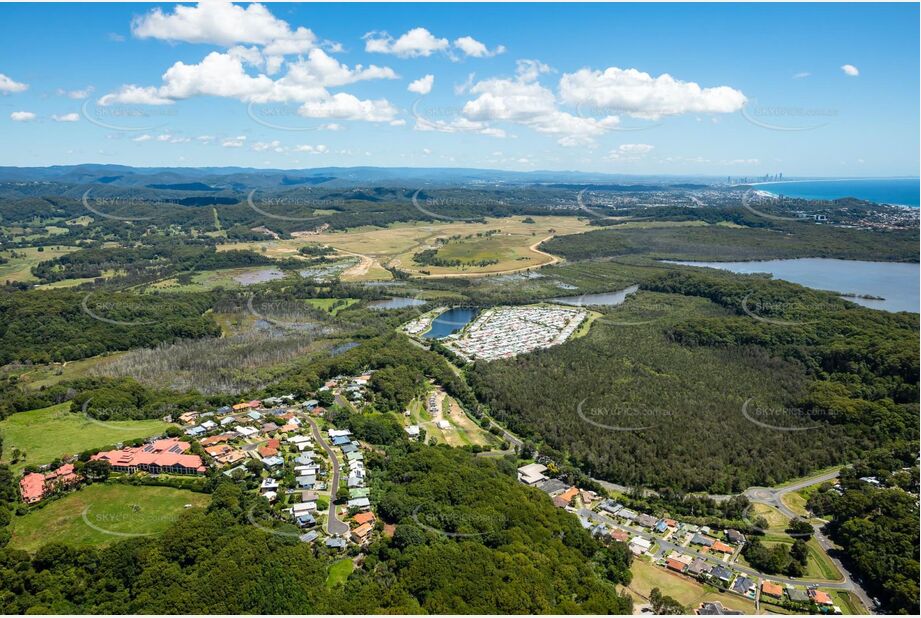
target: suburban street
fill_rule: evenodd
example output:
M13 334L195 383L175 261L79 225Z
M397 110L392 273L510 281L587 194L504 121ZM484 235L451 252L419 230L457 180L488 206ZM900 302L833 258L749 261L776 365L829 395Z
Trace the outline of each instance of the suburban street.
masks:
M340 464L333 450L322 437L320 430L314 419L308 418L315 439L320 446L324 449L331 461L332 471L330 482L330 500L326 525L326 531L331 536L341 536L347 534L350 529L348 523L339 520L336 513L336 506L334 502L334 497L339 488Z

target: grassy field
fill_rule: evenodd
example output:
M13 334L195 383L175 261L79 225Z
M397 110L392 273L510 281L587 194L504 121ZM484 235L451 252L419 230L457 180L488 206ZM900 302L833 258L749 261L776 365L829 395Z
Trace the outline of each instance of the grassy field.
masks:
M65 454L75 454L88 449L100 447L131 439L142 438L162 433L169 425L159 420L122 421L102 422L89 420L80 414L69 412L70 402L46 408L17 413L0 422L0 432L4 437L3 461L8 461L14 449L18 448L26 456L10 467L17 472L29 464L45 464Z
M335 316L341 311L349 307L358 302L358 299L348 298L341 299L333 298L320 298L318 299L308 299L307 301L310 305L328 312ZM344 304L334 307L332 306L339 301L345 301Z
M725 607L736 609L748 614L756 614L754 602L731 593L720 593L714 588L703 585L684 576L673 573L643 560L634 560L631 569L633 577L627 590L637 604L648 603L649 592L658 586L662 594L673 597L693 613L700 603L718 601Z
M484 267L455 268L451 269L421 268L433 272L473 274L498 272L514 269L531 267L549 263L552 259L528 247L548 236L580 233L590 229L588 223L572 217L549 217L533 217L535 224L526 224L516 218L491 218L482 223L455 222L441 223L404 223L382 228L358 228L345 231L319 234L292 239L239 242L219 245L218 250L249 249L277 259L297 257L299 248L308 245L328 245L343 252L366 257L370 262L343 274L343 280L365 280L391 277L381 266L385 264L418 273L420 268L412 263L412 255L434 244L437 239L458 235L462 237L497 229L502 233L489 238L471 239L470 243L459 242L456 250L468 255L498 256L500 263Z
M426 443L430 439L434 438L438 444L446 444L453 447L457 447L473 445L487 446L497 444L500 440L479 426L465 414L457 402L451 397L439 392L440 405L443 412L436 417L429 413L425 404L428 400L428 395L422 400L416 399L410 402L408 409L410 413L409 417L402 416L405 425L414 424L420 425L426 431ZM435 424L438 419L448 420L450 428L442 430Z
M34 389L51 386L63 380L69 380L87 376L92 369L124 353L118 352L64 363L38 364L29 366L23 365L19 366L9 365L3 368L0 375L5 376L16 375L21 385Z
M843 615L869 615L869 611L865 608L858 598L850 592L841 590L826 589L836 605L841 608Z
M11 525L12 538L9 545L13 548L34 551L43 544L58 542L74 546L104 545L133 536L147 536L161 532L185 510L185 504L191 504L195 507L205 507L210 500L209 495L166 487L138 486L115 484L93 484L67 495L23 516L15 517Z
M35 247L18 248L13 250L0 251L0 256L8 260L6 263L0 264L0 282L26 282L38 280L31 274L31 268L40 262L52 259L76 251L78 247L61 246L63 247L44 247L42 252ZM15 252L16 257L12 257Z
M842 576L836 567L815 539L811 538L807 543L808 554L807 562L802 579L811 580L840 581ZM771 532L762 539L763 546L771 547L781 544L791 546L794 540L786 534ZM740 564L746 565L748 564L740 554L739 559Z
M264 279L259 275L264 271L270 271L271 267L247 267L198 272L193 273L189 283L181 283L175 278L164 279L150 285L148 289L152 291L182 291L187 292L208 291L219 287L228 288L239 288L245 286L247 282L258 283ZM267 278L263 280L271 280Z
M332 588L337 585L344 584L348 577L354 570L354 564L351 558L347 558L337 561L330 565L326 582L327 588Z

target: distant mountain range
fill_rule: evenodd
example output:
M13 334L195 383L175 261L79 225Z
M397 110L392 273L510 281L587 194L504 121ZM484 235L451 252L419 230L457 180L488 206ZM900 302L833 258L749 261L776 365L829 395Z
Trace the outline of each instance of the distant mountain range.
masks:
M426 186L572 184L671 185L691 183L706 185L722 182L722 178L694 176L645 176L569 171L542 171L522 172L467 168L433 168L331 167L289 170L234 167L153 167L147 168L102 164L84 164L68 166L31 167L0 167L0 183L48 182L75 185L110 185L128 187L202 192L300 186L353 187L357 185L404 186L415 184Z

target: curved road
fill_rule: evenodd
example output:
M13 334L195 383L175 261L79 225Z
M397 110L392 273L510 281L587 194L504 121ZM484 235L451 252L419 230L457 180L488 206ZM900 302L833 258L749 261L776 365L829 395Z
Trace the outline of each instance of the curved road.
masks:
M330 487L331 493L326 528L327 533L332 536L342 536L348 533L350 529L348 523L342 521L337 517L336 510L336 506L332 497L334 492L338 492L340 472L340 464L333 449L325 442L317 425L313 419L308 417L307 420L310 424L316 441L324 450L327 454L331 462L332 468L332 475Z

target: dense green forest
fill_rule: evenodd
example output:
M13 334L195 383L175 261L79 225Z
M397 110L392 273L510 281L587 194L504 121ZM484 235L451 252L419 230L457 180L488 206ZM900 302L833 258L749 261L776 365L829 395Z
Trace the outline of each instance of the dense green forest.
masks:
M160 342L220 335L220 330L211 318L203 315L212 305L211 296L203 294L168 294L144 296L128 293L90 293L65 290L12 291L0 287L0 364L16 361L46 362L82 359L112 351L153 345Z
M918 229L883 232L794 222L777 224L771 227L744 228L719 226L649 227L610 226L604 229L576 235L559 236L541 244L542 249L570 260L580 260L629 255L643 255L658 259L718 261L751 260L808 257L918 262Z
M185 512L162 536L119 541L105 548L74 549L60 544L48 544L32 555L18 550L0 549L0 610L4 613L167 613L171 614L388 613L630 613L631 601L615 592L615 584L629 581L629 554L623 545L602 546L583 530L575 518L553 507L546 495L516 483L513 466L477 458L465 451L408 444L374 460L375 480L372 492L382 518L397 525L392 539L380 534L368 550L363 564L342 586L326 587L327 566L334 560L323 547L316 548L285 535L272 535L245 523L248 512L266 509L266 503L228 480L217 484L209 510ZM464 536L444 535L444 531L459 530Z
M768 485L849 459L861 451L901 439L916 439L918 354L916 322L907 314L889 314L862 309L823 293L761 278L673 271L643 282L644 291L596 322L588 336L562 346L505 361L477 364L470 374L473 387L495 416L515 431L560 450L591 475L623 484L730 494L752 485ZM744 313L740 302L751 294L752 305L772 309L780 324L754 319Z

